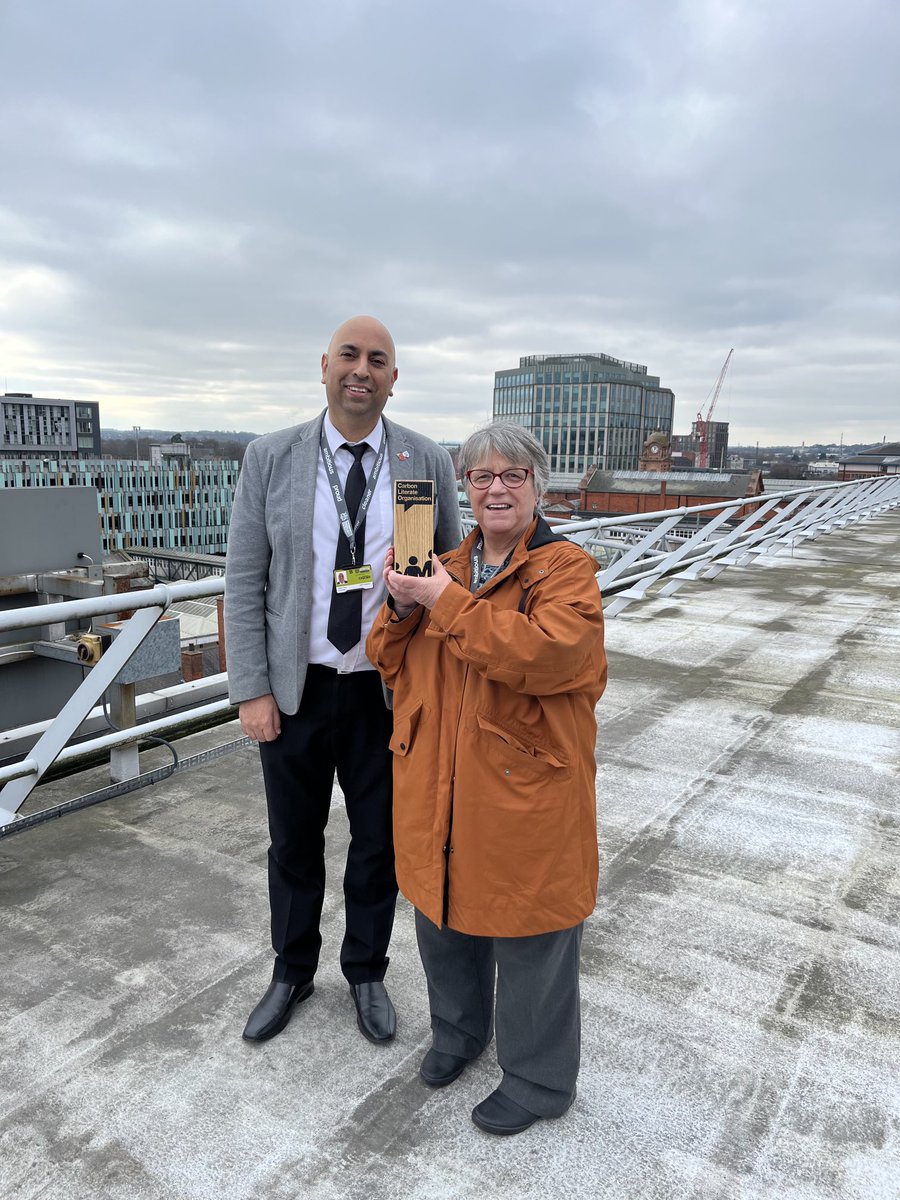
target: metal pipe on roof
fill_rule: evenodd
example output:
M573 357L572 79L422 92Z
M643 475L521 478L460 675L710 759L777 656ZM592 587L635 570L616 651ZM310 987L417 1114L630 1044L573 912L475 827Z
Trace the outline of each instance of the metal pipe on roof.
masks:
M77 600L19 608L0 613L0 631L4 631L57 623L96 616L116 614L124 609L135 610L157 606L166 611L175 601L205 597L224 593L225 583L223 578L208 578L201 581L162 584L121 594L82 598Z

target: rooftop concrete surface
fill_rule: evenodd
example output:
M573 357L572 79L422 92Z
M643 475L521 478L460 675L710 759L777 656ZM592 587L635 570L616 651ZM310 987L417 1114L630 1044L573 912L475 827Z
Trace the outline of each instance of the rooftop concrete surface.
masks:
M900 1194L900 785L900 520L892 513L637 605L609 622L610 685L600 705L598 801L602 871L600 900L583 939L583 1064L576 1103L565 1117L504 1140L477 1131L468 1114L499 1080L493 1047L447 1090L431 1091L416 1076L430 1039L425 991L409 906L400 902L388 981L399 1015L398 1038L383 1048L362 1040L337 962L342 926L340 878L348 831L337 792L328 839L329 886L316 991L279 1037L258 1047L241 1042L242 1023L269 979L264 810L256 752L246 747L168 780L0 841L0 1196L24 1200L295 1200L427 1200L542 1197L677 1200L895 1200ZM38 790L38 805L90 789L75 776Z

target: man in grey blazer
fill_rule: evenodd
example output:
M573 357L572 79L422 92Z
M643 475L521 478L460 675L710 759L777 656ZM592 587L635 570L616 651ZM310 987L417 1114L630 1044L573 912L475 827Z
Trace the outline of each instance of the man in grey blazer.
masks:
M454 548L461 539L457 488L449 455L437 443L381 417L397 375L393 339L374 317L354 317L337 329L321 362L327 409L312 421L259 438L248 446L234 500L227 558L225 612L229 686L245 734L259 743L271 838L267 867L275 960L272 981L250 1016L243 1037L254 1042L272 1038L285 1027L296 1005L311 996L321 943L319 927L325 884L324 837L335 773L345 797L351 836L344 876L346 926L340 957L363 1035L375 1043L393 1038L397 1019L383 983L396 900L391 823L391 720L377 674L364 655L365 638L383 599L380 565L392 541L394 479L432 479L435 483L435 552Z

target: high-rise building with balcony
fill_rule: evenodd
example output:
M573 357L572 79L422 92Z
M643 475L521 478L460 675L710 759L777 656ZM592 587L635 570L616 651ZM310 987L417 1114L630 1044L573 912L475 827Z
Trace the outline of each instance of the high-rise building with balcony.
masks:
M97 402L35 397L25 393L5 393L2 398L2 420L0 424L0 456L59 458L99 458L101 451L99 406Z
M528 428L546 448L553 473L581 474L593 465L607 470L636 470L644 442L650 434L658 430L671 437L674 402L674 393L661 385L658 377L648 375L646 366L621 360L602 353L567 355L539 355L520 358L519 367L495 372L493 419L513 421Z

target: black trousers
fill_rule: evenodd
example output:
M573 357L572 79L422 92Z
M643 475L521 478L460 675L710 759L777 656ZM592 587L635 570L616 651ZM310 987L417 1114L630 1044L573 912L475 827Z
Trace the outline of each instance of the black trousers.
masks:
M325 833L335 774L344 793L350 829L350 840L343 882L346 924L340 959L343 974L351 984L383 979L388 965L387 950L392 930L397 892L392 841L392 766L389 745L393 719L385 704L380 678L374 670L341 675L329 668L310 665L299 711L293 716L282 715L282 732L277 740L259 745L266 791L271 842L267 858L275 979L296 983L313 979L322 943L319 928L325 889Z

